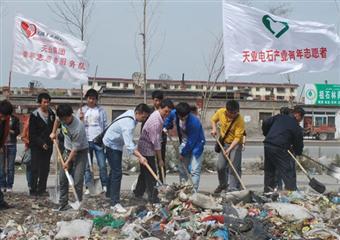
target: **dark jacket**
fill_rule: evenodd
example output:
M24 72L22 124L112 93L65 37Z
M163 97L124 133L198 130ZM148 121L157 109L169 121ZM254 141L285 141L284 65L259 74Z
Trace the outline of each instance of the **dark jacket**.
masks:
M50 150L52 151L52 144L53 144L49 136L50 136L51 133L53 129L53 125L55 120L55 116L54 112L50 109L48 111L48 118L47 125L41 116L40 115L38 109L37 109L30 114L29 125L29 144L30 148L43 150L43 145L46 144L48 145Z
M203 130L202 125L200 121L194 114L190 113L189 113L188 117L186 120L186 129L187 141L184 147L181 152L181 155L185 157L186 156L190 154L193 154L196 158L200 157L203 152L205 143L204 131ZM173 121L175 121L177 129L178 136L181 144L182 142L182 138L180 130L179 122L179 118L177 116L176 109L172 110L169 116L165 119L163 128L169 129L173 128Z
M16 144L17 142L17 137L20 133L20 122L18 118L16 116L12 115L10 117L10 130L12 130L15 132L13 133L9 132L9 141L6 142L6 144Z
M0 124L0 148L3 148L6 140L8 136L9 132L9 128L10 122L9 124L10 117L8 116L6 116L5 120L1 121Z
M292 148L296 155L301 155L304 147L303 140L303 131L296 120L293 115L276 115L269 118L264 121L262 125L262 130L265 137L264 143L267 144L279 147L283 149L288 150Z

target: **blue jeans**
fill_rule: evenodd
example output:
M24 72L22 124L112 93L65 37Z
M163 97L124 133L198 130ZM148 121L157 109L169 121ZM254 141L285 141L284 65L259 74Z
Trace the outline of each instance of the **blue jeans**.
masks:
M112 206L120 202L120 191L121 187L122 171L122 151L112 149L108 147L106 147L106 152L110 169L109 179L108 184L108 196L110 197Z
M4 148L4 152L5 154L3 155L5 159L0 161L0 187L3 188L12 188L14 183L15 167L15 161L17 150L16 144L12 144L14 145L5 145ZM4 160L6 160L7 161L6 166L7 169L5 169L5 164Z
M187 181L188 177L186 173L187 172L191 175L193 183L195 189L198 190L199 186L201 170L203 155L202 153L197 159L193 154L190 154L183 159L182 164L180 161L178 168L179 172L180 182L184 181L183 180ZM179 147L179 153L184 148L185 144L183 142ZM187 171L183 168L186 167Z
M101 183L103 187L108 185L107 184L108 178L107 171L106 158L105 153L103 148L93 143L93 141L89 141L89 155L92 165L93 163L93 156L95 152L97 163L99 167L99 171ZM85 184L88 185L91 181L93 176L92 175L90 169L89 163L88 160L86 164L85 175Z

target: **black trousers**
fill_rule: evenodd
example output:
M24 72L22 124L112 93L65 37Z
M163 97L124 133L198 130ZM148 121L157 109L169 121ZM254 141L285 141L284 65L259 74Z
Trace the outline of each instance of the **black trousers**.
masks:
M296 179L296 175L295 162L288 153L287 151L279 147L273 146L265 143L264 150L264 192L269 192L277 186L277 173L280 175L284 183L286 190L292 191L297 190Z
M158 192L156 188L155 189L156 183L156 181L152 175L147 169L145 166L140 164L140 175L139 173L137 184L134 193L136 197L142 197L146 190L148 197L148 201L154 203L159 201L157 196ZM146 157L148 163L154 172L156 172L156 169L155 156L145 156L145 159Z
M45 191L46 191L47 180L48 178L50 167L50 160L52 153L52 147L50 147L50 149L46 151L34 148L31 149L31 162L32 176L31 191L35 193L41 193Z
M166 146L167 142L166 138L164 139L162 135L161 149L161 153L164 164L164 178L166 175L166 166L165 162L166 150ZM162 174L161 166L158 165L158 169L160 181L163 183L164 183L163 177Z
M0 188L0 203L1 205L4 201L4 196Z

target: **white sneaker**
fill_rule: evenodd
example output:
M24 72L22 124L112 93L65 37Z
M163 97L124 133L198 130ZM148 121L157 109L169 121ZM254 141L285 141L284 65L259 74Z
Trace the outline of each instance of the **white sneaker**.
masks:
M84 193L85 195L89 195L90 193L89 189L86 189Z
M13 192L12 188L7 188L7 190L5 191L9 192Z
M107 191L107 187L105 186L104 185L102 189L105 194Z
M113 211L114 213L118 213L122 214L127 213L127 210L119 203L118 203L115 205L110 207Z

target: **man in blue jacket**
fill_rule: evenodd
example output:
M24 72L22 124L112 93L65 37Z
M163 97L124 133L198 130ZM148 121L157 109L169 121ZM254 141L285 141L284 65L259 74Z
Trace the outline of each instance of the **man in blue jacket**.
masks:
M204 131L201 123L199 119L191 112L191 108L188 103L180 102L175 108L166 119L164 123L164 132L173 127L173 122L175 122L180 143L180 148L179 146L180 153L179 160L183 162L179 164L180 182L189 180L186 172L192 175L192 178L195 190L197 190L199 186L200 177L203 155L203 151L205 143ZM191 165L191 171L189 171L189 167ZM184 167L188 168L187 172Z

